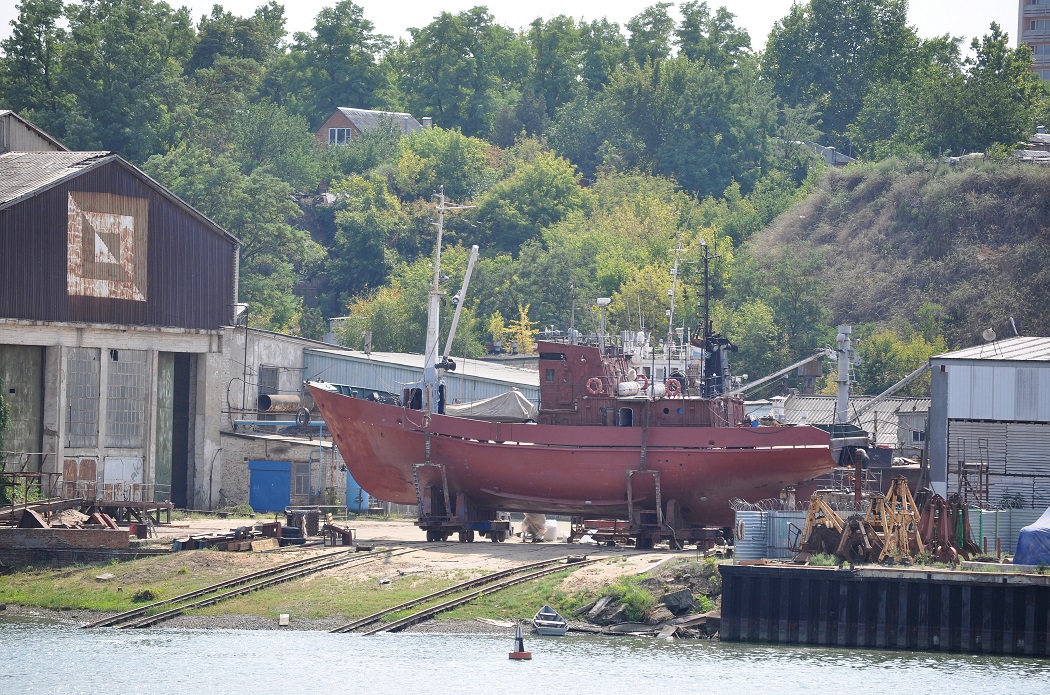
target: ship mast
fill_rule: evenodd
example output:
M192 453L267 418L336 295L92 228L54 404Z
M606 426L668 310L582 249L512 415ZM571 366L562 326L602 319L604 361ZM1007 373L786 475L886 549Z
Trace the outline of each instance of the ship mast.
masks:
M435 224L437 232L433 265L434 271L428 299L427 329L422 380L409 386L422 390L422 409L426 412L435 413L441 410L441 398L439 392L441 381L439 370L450 370L455 367L450 360L444 358L439 361L440 355L438 351L441 300L445 293L440 286L442 280L441 261L444 216L446 211L471 208L475 206L450 206L446 204L445 195L441 186L438 193L438 218ZM465 293L466 285L477 256L477 246L473 246L468 264L467 275L461 294ZM450 333L449 346L451 346L451 337L454 332L454 327ZM457 309L456 316L457 320L459 313Z

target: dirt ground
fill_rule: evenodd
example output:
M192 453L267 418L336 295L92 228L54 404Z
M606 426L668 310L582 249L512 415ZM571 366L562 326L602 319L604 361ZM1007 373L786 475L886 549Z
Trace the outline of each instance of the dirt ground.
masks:
M481 538L472 543L459 543L455 536L447 542L426 542L422 531L409 519L358 519L338 523L353 528L355 543L376 548L412 548L413 552L350 568L339 568L330 572L349 578L347 572L358 578L413 574L475 571L480 574L497 571L518 565L572 555L585 555L591 558L609 558L609 561L583 567L565 579L565 589L575 591L598 588L615 581L618 577L646 572L668 559L692 556L690 552L637 551L630 547L557 542L522 542L518 536L497 544ZM341 549L313 545L260 553L235 552L215 553L174 553L170 561L181 565L190 564L195 571L207 570L206 565L235 565L244 572L312 555ZM224 533L241 526L250 526L262 522L258 519L210 518L191 518L156 527L156 537L148 540L147 546L169 547L176 538L212 532ZM567 523L562 522L560 538L568 531Z

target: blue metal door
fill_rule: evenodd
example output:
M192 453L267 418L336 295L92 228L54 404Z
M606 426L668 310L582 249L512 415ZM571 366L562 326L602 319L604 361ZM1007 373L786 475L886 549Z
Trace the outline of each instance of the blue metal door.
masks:
M292 463L288 461L271 461L249 460L249 484L250 488L249 505L256 511L282 511L290 504Z

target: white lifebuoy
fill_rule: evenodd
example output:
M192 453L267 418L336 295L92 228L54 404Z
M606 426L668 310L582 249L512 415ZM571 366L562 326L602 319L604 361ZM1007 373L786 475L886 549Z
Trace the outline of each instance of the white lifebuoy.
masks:
M647 389L649 385L649 381L647 376L643 373L637 375L635 381L639 382L641 390L643 392Z
M586 383L586 390L592 395L598 395L604 392L604 385L601 379L597 377L591 377Z
M666 381L665 384L666 389L669 396L673 397L679 394L682 390L681 383L676 378L671 378Z

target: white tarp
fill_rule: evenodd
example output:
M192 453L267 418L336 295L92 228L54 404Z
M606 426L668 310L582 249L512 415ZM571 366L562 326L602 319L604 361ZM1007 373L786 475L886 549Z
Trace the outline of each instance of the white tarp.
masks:
M534 421L538 414L538 410L534 404L526 398L516 389L512 390L494 397L465 404L445 405L445 415L481 420L500 422L517 422Z

